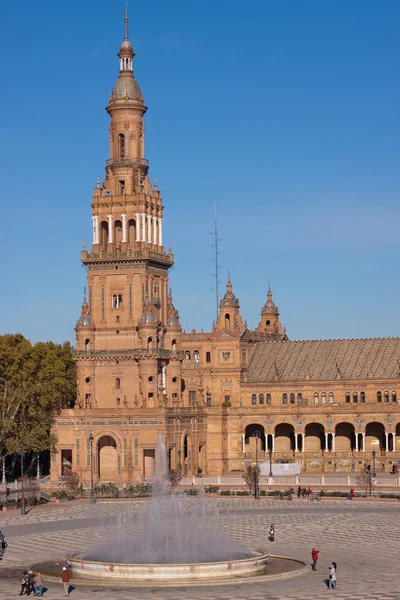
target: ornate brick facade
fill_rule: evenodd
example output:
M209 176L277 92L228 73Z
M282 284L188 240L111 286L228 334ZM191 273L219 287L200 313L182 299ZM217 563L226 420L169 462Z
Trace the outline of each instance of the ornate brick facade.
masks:
M77 397L75 409L62 411L55 427L59 451L52 456L51 477L56 482L67 464L85 480L89 480L92 460L95 481L129 482L152 476L158 432L162 432L172 468L180 466L185 474L225 474L243 469L245 460L254 458L256 430L261 434L261 457L271 454L275 462L300 461L304 470L358 470L370 461L374 449L379 467L388 468L400 455L396 450L400 441L400 412L396 395L400 389L400 338L289 342L269 287L258 328L252 332L244 324L229 276L219 315L210 333L183 333L168 285L168 269L173 265L173 252L164 250L162 236L163 208L160 190L148 179L148 162L144 156L144 115L147 109L132 70L134 53L128 38L126 15L125 38L119 50L120 71L106 110L110 117L110 159L106 161L106 178L95 187L92 203L93 239L91 250L82 252L82 262L88 269L88 290L76 328Z

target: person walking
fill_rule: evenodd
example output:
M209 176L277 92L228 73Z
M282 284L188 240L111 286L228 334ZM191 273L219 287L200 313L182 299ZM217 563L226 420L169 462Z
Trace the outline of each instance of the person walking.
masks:
M43 596L43 579L40 572L37 572L34 578L34 596Z
M28 579L28 584L27 595L29 596L34 590L34 579L35 575L33 571L31 570L29 570L27 575Z
M332 563L329 567L329 571L328 586L329 589L335 589L336 587L336 570L333 564Z
M312 551L312 562L313 560L312 566L312 570L315 571L317 570L317 565L319 550L318 550L315 548L313 548Z
M28 571L25 570L22 575L20 583L21 583L21 590L19 594L20 595L28 595L28 590L29 582Z
M271 524L270 527L269 536L269 540L272 542L276 541L275 540L275 529L274 524Z
M67 567L63 567L62 576L62 581L64 586L64 590L66 595L69 596L69 590L71 577L71 573L69 569Z

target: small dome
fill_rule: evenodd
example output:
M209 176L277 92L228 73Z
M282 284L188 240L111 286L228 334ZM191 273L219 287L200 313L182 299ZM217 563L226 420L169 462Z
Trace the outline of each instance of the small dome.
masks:
M140 320L140 323L155 323L155 319L154 315L150 312L145 312L147 313L143 313Z
M176 316L172 316L169 318L168 325L171 327L180 327L180 324L178 319Z
M133 76L123 77L119 77L111 92L110 101L117 100L125 99L126 98L130 100L142 100L142 94L139 86L137 82Z
M81 316L77 322L77 325L80 326L93 326L94 324L91 319L88 315L81 315Z
M129 50L133 51L133 49L131 43L130 44L129 40L124 40L121 45L120 48L120 50Z

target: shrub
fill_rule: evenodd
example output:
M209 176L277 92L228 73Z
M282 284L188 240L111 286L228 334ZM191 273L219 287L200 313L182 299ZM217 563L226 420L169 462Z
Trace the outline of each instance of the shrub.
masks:
M220 495L223 496L227 496L234 495L234 492L231 492L231 490L221 490Z
M204 491L206 492L204 493L210 493L208 494L214 493L218 493L219 491L219 486L215 485L208 485L210 486L206 486Z
M149 497L152 491L152 487L150 483L141 483L136 483L127 485L124 489L124 497Z
M237 492L236 490L236 495L239 496L248 496L250 495L250 491L248 490L238 490Z
M197 495L198 493L198 489L196 488L188 488L190 489L186 489L185 492L188 495Z

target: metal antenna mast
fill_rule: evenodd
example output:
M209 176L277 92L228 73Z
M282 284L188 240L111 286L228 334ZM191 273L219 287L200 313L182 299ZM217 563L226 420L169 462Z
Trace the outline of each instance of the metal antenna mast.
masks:
M213 254L210 259L213 260L215 272L213 273L211 270L211 274L215 279L216 305L216 318L218 318L219 310L219 286L220 282L219 277L219 271L221 267L219 260L219 256L221 252L220 246L221 238L219 235L217 227L217 218L216 203L214 203L214 231L211 232L212 239L211 240L210 245L213 250Z

